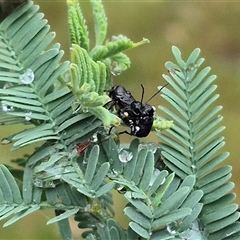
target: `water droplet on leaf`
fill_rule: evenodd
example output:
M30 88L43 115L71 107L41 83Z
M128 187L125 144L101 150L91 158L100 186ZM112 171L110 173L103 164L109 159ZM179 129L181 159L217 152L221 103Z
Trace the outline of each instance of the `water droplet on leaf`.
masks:
M93 198L96 196L96 191L92 190L90 190L90 192Z
M94 133L90 139L90 142L95 143L98 141L98 137L96 132L95 135Z
M102 223L99 222L97 223L99 227L104 228L106 226Z
M52 181L47 181L46 183L45 181L44 187L47 188L55 188L56 184Z
M20 81L25 84L29 84L33 82L35 75L34 77L34 73L31 69L27 69L26 72L20 75L19 78Z
M193 63L192 63L188 65L187 68L188 71L192 71L196 69L198 66L197 64Z
M191 167L192 169L196 169L196 165L192 164Z
M25 115L25 119L26 121L30 121L31 119L32 112L27 112Z
M147 144L145 143L141 143L138 145L138 149L139 151L143 149L147 149Z
M168 69L168 71L169 73L174 75L178 73L179 71L180 73L180 70L175 68L170 68L172 69Z
M173 226L167 225L167 230L171 235L175 235L176 234L176 230L175 230L171 227Z
M9 106L5 104L2 104L2 111L7 112L15 110L14 109L12 106Z
M113 169L112 168L112 173L116 175L118 175L119 174L117 170Z
M139 152L141 149L148 149L146 150L153 152L151 153L155 153L158 147L156 143L152 142L148 142L150 143L140 143L138 147Z
M153 174L151 177L151 179L149 185L150 186L152 186L155 181L157 177L160 173L160 170L156 169L154 169Z
M7 83L3 86L3 89L7 89L13 87L13 84L9 82Z
M127 149L121 149L119 152L119 160L124 163L129 162L131 159L132 161L133 156L133 152L132 154L131 150Z
M166 178L164 177L161 183L161 186L166 180Z
M55 185L54 181L44 181L44 180L37 177L33 178L33 183L36 187L43 188L55 188L56 184Z
M124 185L119 185L121 186L117 187L117 191L121 194L125 194L127 190L126 189Z
M151 142L149 143L148 144L148 150L152 152L153 153L155 153L158 147L156 143L152 142Z
M38 178L34 178L33 180L33 184L37 187L42 188L43 186L43 180L42 180Z
M7 138L3 138L1 141L1 144L4 145L10 144L12 141L11 140Z

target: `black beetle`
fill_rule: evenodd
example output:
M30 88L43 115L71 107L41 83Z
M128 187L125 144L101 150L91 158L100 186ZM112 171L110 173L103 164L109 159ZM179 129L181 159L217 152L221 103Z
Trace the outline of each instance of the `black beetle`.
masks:
M118 117L120 117L125 124L131 128L130 134L127 130L119 133L120 134L124 133L138 137L146 137L151 130L153 124L154 118L154 108L147 103L149 101L167 85L165 85L152 96L144 105L142 102L144 94L144 88L141 84L142 90L142 94L141 101L136 101L130 92L126 90L123 86L115 86L109 91L109 95L112 100L112 107L114 106L117 112Z
M114 86L109 92L109 96L112 100L113 104L118 112L119 109L125 109L129 108L131 103L135 102L135 100L129 91L128 91L122 86Z

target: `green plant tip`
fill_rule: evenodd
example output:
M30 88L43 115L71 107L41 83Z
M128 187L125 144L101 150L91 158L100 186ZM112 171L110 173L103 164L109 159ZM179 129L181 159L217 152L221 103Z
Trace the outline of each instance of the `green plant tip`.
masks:
M162 120L154 120L152 128L156 130L157 131L159 131L172 128L174 125L173 121L171 120L172 121Z

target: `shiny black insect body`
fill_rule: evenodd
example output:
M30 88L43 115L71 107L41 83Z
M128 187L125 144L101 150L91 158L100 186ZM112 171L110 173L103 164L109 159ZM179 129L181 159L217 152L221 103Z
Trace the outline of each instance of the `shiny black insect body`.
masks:
M135 101L130 106L131 110L132 111L128 112L129 116L128 120L131 124L129 125L131 130L130 135L133 135L139 137L146 137L149 133L151 130L153 123L154 117L153 119L154 111L154 110L152 106L146 103L147 104L142 104L141 102Z
M128 91L122 86L114 86L109 92L109 96L112 100L112 102L115 107L117 111L120 110L126 109L130 108L130 106L135 100L129 91Z
M141 84L142 90L142 97L140 102L135 100L131 93L122 86L115 86L109 91L109 95L112 100L112 107L114 106L116 110L118 115L126 125L130 127L130 133L126 131L120 132L120 134L124 133L138 137L146 137L151 130L153 123L154 108L147 103L143 104L142 102L144 94L144 89ZM153 95L148 101L152 99L157 93L161 91L162 87L158 92Z

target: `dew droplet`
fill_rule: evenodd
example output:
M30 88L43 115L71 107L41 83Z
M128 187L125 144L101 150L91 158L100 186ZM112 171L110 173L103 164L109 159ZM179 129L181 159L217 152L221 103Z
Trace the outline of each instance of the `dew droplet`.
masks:
M187 71L191 71L195 70L198 66L197 64L193 63L189 64L187 67Z
M41 178L35 176L33 179L33 183L36 187L43 188L55 188L58 183L57 182L57 181L50 180L48 181L44 180Z
M172 69L168 69L168 72L175 75L176 74L178 73L176 72L180 72L180 70L175 68L170 68Z
M3 89L7 89L12 87L15 86L11 83L10 82L6 83L3 87Z
M129 162L131 159L132 161L133 156L133 152L132 154L131 150L127 149L120 149L119 154L119 160L124 163Z
M173 226L167 225L167 230L171 235L175 235L176 234L176 230L175 230L171 227Z
M160 170L156 169L155 168L151 177L151 179L149 185L150 186L152 186L155 181L157 177L160 173Z
M106 226L102 223L99 222L97 223L99 227L104 228Z
M191 167L192 169L196 169L196 165L192 164Z
M48 181L44 183L44 187L47 188L55 188L56 184L52 181Z
M158 147L156 143L152 142L151 142L149 143L148 144L148 150L152 152L153 153L155 153Z
M5 104L2 104L2 111L7 112L15 110L14 109L12 106L9 106Z
M30 121L31 119L32 112L27 112L25 115L25 119L26 121Z
M92 190L90 190L90 195L91 193L92 198L95 198L96 194L96 191Z
M160 184L162 185L166 180L165 176Z
M138 147L139 152L141 149L148 149L146 150L153 152L151 153L155 153L156 152L158 147L156 143L152 142L148 142L150 143L140 143Z
M182 232L181 235L182 239L190 240L191 239L203 239L203 235L198 223L197 220L193 220L195 221L189 226L189 228Z
M10 144L12 141L11 140L7 138L3 138L1 141L1 144L4 145Z
M118 175L119 174L117 170L113 169L112 168L112 173L116 175Z
M93 134L91 138L90 137L90 142L95 143L98 141L97 133Z
M38 178L34 178L33 181L33 183L36 187L43 188L43 184L44 186L43 181L44 180L42 180Z
M117 191L121 194L125 194L127 190L126 189L124 185L119 185L121 186L117 187Z
M34 73L31 69L27 69L26 72L20 75L19 78L20 81L25 84L29 84L33 82L35 75L34 77Z
M138 145L138 149L139 151L143 149L147 149L147 144L145 143L141 143Z

